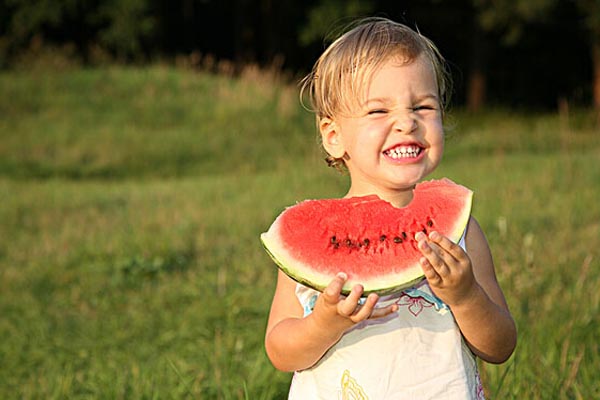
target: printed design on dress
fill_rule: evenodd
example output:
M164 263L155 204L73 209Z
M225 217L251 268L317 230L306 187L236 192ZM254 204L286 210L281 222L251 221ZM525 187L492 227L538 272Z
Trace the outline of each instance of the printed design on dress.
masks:
M426 308L434 307L439 314L445 314L449 311L449 307L443 301L432 294L414 287L403 291L401 296L396 303L400 306L407 306L410 313L416 317Z
M318 296L317 294L313 294L304 305L304 315L305 317L312 313L312 312L314 309Z
M396 303L400 306L408 306L408 311L416 317L422 312L424 308L434 307L433 305L421 297L411 297L404 293Z
M451 309L444 302L428 290L423 290L420 288L428 288L425 283L408 289L401 292L401 297L395 302L400 306L408 306L408 310L416 317L422 312L424 308L428 308L433 307L441 315L445 314ZM311 314L315 306L319 294L311 294L306 300L302 301L304 310L304 316Z
M485 400L484 388L483 387L480 376L478 370L476 373L476 384L477 386L476 391L477 389L476 395L476 399L479 400Z
M349 370L345 370L342 376L341 383L341 389L340 393L339 400L368 400L368 397L362 388L350 374Z

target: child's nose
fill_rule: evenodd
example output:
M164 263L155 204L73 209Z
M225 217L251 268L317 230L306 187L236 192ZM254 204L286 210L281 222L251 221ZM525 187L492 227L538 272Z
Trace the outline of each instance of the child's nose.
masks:
M417 128L417 124L416 120L412 114L412 112L407 112L397 115L394 124L394 130L398 132L405 133L410 133Z

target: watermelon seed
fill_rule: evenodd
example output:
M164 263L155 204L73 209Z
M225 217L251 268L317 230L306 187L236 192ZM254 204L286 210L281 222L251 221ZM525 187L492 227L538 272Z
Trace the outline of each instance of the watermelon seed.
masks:
M334 244L338 243L337 240L336 236L332 236L330 239L330 243Z
M430 218L427 222L427 226L431 227L433 226L433 222Z
M338 249L339 247L339 243L337 242L333 244L334 249Z
M370 240L367 238L363 240L364 245L367 246L370 244Z
M352 247L352 243L351 239L347 238L349 239L346 239L345 243L348 247Z
M406 232L402 232L402 235L403 239L407 239L407 235Z
M395 237L394 240L395 243L402 243L403 239L402 241L402 238L398 237Z
M423 228L422 231L424 234L427 234L427 229L425 228Z
M387 239L386 235L381 235L380 237L380 241L382 242L386 240Z

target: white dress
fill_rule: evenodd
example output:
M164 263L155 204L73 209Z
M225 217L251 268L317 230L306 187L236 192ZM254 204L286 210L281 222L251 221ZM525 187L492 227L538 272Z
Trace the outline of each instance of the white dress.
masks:
M289 394L289 400L334 400L435 399L478 400L484 398L475 357L465 343L449 307L433 294L425 279L412 288L381 298L377 307L396 303L399 307L397 312L382 319L364 321L349 331L311 368L295 372ZM299 284L296 288L296 294L307 315L311 312L319 292ZM458 243L464 248L464 237Z

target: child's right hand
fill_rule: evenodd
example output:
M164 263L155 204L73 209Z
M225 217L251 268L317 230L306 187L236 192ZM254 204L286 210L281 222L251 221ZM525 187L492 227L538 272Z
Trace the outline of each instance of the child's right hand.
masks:
M355 285L347 296L340 294L347 279L346 275L341 273L336 276L318 297L312 311L308 316L304 316L304 311L295 293L297 283L280 271L278 275L278 282L270 312L265 341L265 345L269 358L275 367L283 371L295 371L308 368L316 363L343 335L350 328L364 320L384 317L396 311L399 307L395 304L384 307L375 308L380 296L371 293L365 300L363 305L361 300L364 290L362 285Z
M313 311L312 316L321 329L328 329L340 335L347 330L356 324L368 319L372 319L384 317L396 311L399 307L395 304L384 307L375 308L380 296L374 293L369 294L363 303L360 300L364 290L363 286L358 284L354 286L348 296L342 296L341 291L347 279L346 273L339 273L324 290L317 300Z

